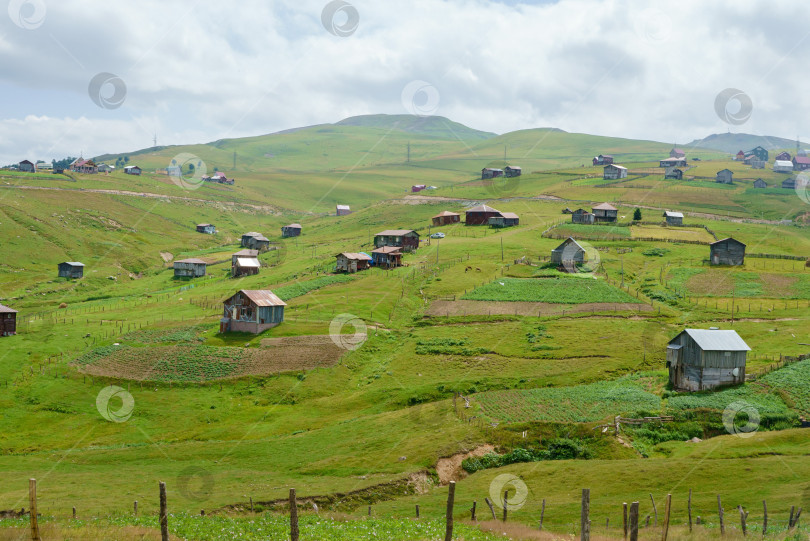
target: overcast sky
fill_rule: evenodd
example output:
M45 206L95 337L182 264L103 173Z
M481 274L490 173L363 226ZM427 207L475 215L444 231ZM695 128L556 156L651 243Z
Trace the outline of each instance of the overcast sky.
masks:
M156 131L159 144L203 143L222 138L255 135L370 113L438 114L479 129L502 133L518 129L553 126L569 131L682 143L713 133L732 131L787 137L810 136L807 65L810 58L810 1L698 0L562 0L555 2L460 0L360 0L329 2L322 0L159 1L7 0L9 14L0 14L0 163L130 151L150 146ZM731 99L725 121L716 113L716 96L727 88L742 90L741 101Z

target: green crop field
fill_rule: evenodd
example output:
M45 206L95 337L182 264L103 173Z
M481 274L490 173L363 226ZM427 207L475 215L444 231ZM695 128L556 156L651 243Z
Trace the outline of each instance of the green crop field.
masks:
M598 279L591 277L569 277L562 274L558 277L524 279L506 278L500 279L475 289L461 298L482 301L514 301L560 303L637 303L638 300Z

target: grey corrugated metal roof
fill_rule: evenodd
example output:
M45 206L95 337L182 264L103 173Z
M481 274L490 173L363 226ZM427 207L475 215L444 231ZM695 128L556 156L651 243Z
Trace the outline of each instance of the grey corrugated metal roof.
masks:
M591 208L594 210L618 210L617 208L610 204L605 202Z
M407 230L402 229L398 230L386 230L376 234L375 236L382 236L380 235L389 236L403 236L409 233L413 233L413 230Z
M260 234L258 234L252 237L254 238L252 239L263 242L265 241L269 242L269 239L264 236Z
M187 258L189 259L178 260L174 262L177 263L183 263L202 264L206 264L207 266L207 262L203 260L196 258Z
M297 223L292 223L294 224L289 224L283 227L288 228L293 228L302 229L302 227L301 225Z
M241 292L258 306L286 306L286 303L283 301L270 290L241 290Z
M250 236L251 237L260 236L261 234L257 232L249 232L243 234L242 237Z
M687 333L703 351L750 351L751 349L739 335L733 330L685 329L683 332Z
M465 212L470 212L497 213L501 213L498 210L488 206L488 205L483 204L470 208Z
M447 211L442 211L442 212L434 216L433 217L433 218L449 216L460 216L460 214L458 213Z
M18 313L18 311L8 307L1 304L0 305L0 313Z
M584 248L572 237L568 237L568 238L556 248L552 251L558 251L565 250L565 249L568 245L573 243L575 245L581 250L584 251Z
M244 249L232 254L233 256L242 257L254 257L258 256L259 252L258 250L252 249Z
M711 246L729 241L731 241L739 244L743 246L747 246L745 244L731 237L721 239L710 244L710 246Z
M237 261L236 263L238 267L255 268L260 268L260 263L257 258L245 257L237 257Z
M370 261L372 258L366 254L362 253L358 253L342 252L344 253L337 254L336 257L340 256L344 256L349 259L356 260L363 260Z
M374 253L381 253L388 254L401 253L401 249L398 247L389 246L385 246L376 249L371 252Z
M667 217L673 217L682 218L684 217L683 213L670 211L665 211L664 214Z
M65 262L62 264L67 264L73 266L79 266L83 267L85 266L83 263L79 262Z

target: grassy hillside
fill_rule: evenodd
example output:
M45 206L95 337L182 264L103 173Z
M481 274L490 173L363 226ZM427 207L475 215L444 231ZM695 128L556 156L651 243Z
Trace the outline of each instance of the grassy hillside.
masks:
M796 140L787 139L778 137L747 134L743 133L726 133L724 134L713 134L702 139L695 140L685 146L690 149L695 148L712 149L721 151L728 154L735 154L740 150L747 151L761 145L766 150L779 152L786 149L792 156L795 152ZM806 143L800 143L800 148L807 148L810 146Z

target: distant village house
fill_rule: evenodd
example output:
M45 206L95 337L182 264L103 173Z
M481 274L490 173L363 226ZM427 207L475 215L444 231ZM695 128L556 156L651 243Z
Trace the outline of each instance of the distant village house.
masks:
M592 208L592 211L594 215L594 221L598 223L601 222L609 222L607 223L617 222L618 218L618 209L615 207L608 203L602 203Z
M519 217L516 213L508 212L501 212L499 216L490 217L488 220L488 224L493 227L501 228L506 227L510 227L519 225Z
M269 290L241 290L223 302L224 306L223 316L220 321L220 332L245 332L257 334L283 323L285 302Z
M677 168L673 168L668 170L665 174L665 179L683 180L683 170Z
M592 162L593 166L602 166L612 164L614 163L614 157L611 155L604 155L600 154L599 156L593 158Z
M508 178L516 177L521 176L522 172L522 168L518 166L507 166L504 170L504 176Z
M669 154L671 158L685 158L685 151L679 148L675 147L671 149L670 154Z
M471 208L466 211L466 217L465 219L466 225L488 225L489 221L489 218L501 216L501 212L487 205L483 204Z
M343 216L351 214L350 206L346 205L336 205L336 215L339 216Z
M375 235L374 240L374 244L375 248L386 247L384 246L401 248L405 252L419 248L419 233L412 230L385 230Z
M216 234L216 229L214 225L207 223L202 224L196 224L196 231L200 233L209 234Z
M398 267L402 265L402 253L400 248L392 246L383 246L372 251L371 255L373 263L377 267L386 269Z
M782 188L787 189L795 190L797 185L797 179L795 178L788 178L783 181L781 185Z
M672 226L683 226L683 213L679 212L669 211L665 211L663 215L665 218L666 224Z
M551 251L551 262L556 265L565 267L567 269L571 270L584 263L586 258L586 251L574 238L568 237L565 241L556 248Z
M767 187L767 183L761 178L757 178L754 182L753 184L754 188L765 188Z
M724 169L717 172L716 177L716 183L733 184L733 172L728 169Z
M587 224L595 224L595 218L594 214L585 210L580 207L571 213L572 217L572 223Z
M136 165L130 165L124 167L124 172L125 174L134 175L141 175L142 171L141 168Z
M173 263L174 277L185 278L205 277L206 271L207 263L201 259L193 258L187 258L189 259L178 260Z
M242 235L241 240L241 246L252 249L262 251L269 249L270 241L266 237L259 233L255 232L250 232Z
M297 223L292 223L281 228L283 238L296 237L300 236L302 231L302 226Z
M611 164L604 167L603 174L603 179L608 180L615 180L625 178L627 178L628 171L626 167L614 164Z
M77 279L83 277L83 272L85 265L80 262L64 262L59 264L58 265L58 276L71 279Z
M16 318L18 311L10 308L1 304L0 305L0 337L3 337L16 335Z
M795 171L801 171L805 170L810 169L810 158L805 156L795 156L792 161Z
M710 265L724 265L739 266L744 264L745 252L746 245L738 240L731 238L726 238L710 244Z
M438 226L449 225L460 222L460 214L448 211L444 211L432 217L432 222L433 226Z
M259 251L254 249L244 249L237 252L232 255L232 265L231 274L233 278L255 275L259 273L261 265L258 259Z
M687 162L685 158L671 157L664 159L660 160L659 166L663 168L674 167L687 167Z
M343 272L352 273L368 269L372 260L372 257L364 253L355 253L345 252L336 255L336 272Z
M793 162L784 160L775 160L773 167L773 171L780 173L789 173L793 172L794 167Z
M99 171L97 167L93 160L80 158L74 161L69 167L71 171L79 173L88 174L95 174Z
M34 163L26 159L19 162L18 167L19 172L36 172L36 167Z
M500 177L504 175L504 171L502 169L490 168L482 168L481 179L490 179Z
M741 384L745 382L746 361L747 352L752 350L734 330L712 329L685 329L668 343L666 355L670 381L675 389L689 391L701 391L729 385Z

